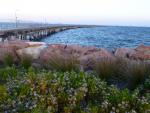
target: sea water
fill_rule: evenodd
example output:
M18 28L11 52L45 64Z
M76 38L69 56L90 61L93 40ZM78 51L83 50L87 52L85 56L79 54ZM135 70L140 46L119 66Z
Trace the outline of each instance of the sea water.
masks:
M125 27L107 26L102 26L100 27L82 28L68 30L57 33L48 37L43 38L41 41L45 42L49 44L76 44L84 46L94 46L94 47L112 49L123 47L135 47L141 44L148 45L150 46L150 28L148 27Z

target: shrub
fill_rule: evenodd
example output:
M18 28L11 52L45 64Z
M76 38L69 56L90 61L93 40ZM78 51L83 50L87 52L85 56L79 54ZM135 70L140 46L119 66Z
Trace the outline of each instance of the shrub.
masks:
M102 103L100 107L100 111L103 112L109 113L110 111L112 112L123 113L128 112L132 112L145 113L149 112L150 108L150 104L149 103L150 101L144 97L140 97L139 91L137 90L136 90L132 92L128 92L130 91L128 89L120 90L119 90L114 87L109 87L110 90L108 96L107 94L107 99L105 99Z
M8 94L7 95L7 90L5 86L4 85L0 85L0 103L1 105L3 101L4 103L4 101ZM0 109L0 111L1 111L1 110Z
M15 78L18 74L18 70L13 66L11 67L1 68L0 71L0 81L5 81L9 78Z
M36 72L33 68L29 68L27 73L22 75L15 78L9 79L6 85L7 90L7 98L3 98L3 103L1 103L0 108L1 112L23 112L21 113L30 112L37 113L41 112L64 113L75 113L73 112L81 113L85 113L89 112L94 113L100 113L121 112L119 113L126 112L135 112L144 113L150 111L150 101L148 96L140 95L139 90L131 91L127 89L121 90L118 89L114 86L109 86L106 82L101 80L100 78L93 75L94 74L90 74L83 72L77 72L79 73L73 71L69 72L55 72L38 70L40 72ZM6 92L6 90L2 91Z

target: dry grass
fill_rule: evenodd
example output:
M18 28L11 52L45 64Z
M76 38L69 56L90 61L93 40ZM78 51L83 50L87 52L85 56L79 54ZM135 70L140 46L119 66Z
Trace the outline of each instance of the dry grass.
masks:
M26 69L28 69L32 64L32 60L30 56L23 54L25 55L21 56L21 62L20 62L23 68L24 67Z
M116 74L118 71L117 71L119 67L117 66L120 66L116 63L117 62L108 58L102 58L104 59L100 59L96 61L95 60L94 69L99 77L103 79L108 79Z
M13 56L10 54L5 54L4 60L4 64L7 66L11 66L15 63L14 60Z
M142 83L145 79L150 73L150 66L146 63L142 61L129 60L120 58L115 59L117 60L113 60L105 58L103 59L101 59L97 61L95 61L94 67L94 71L96 71L97 75L102 79L104 79L108 81L111 79L111 82L113 79L113 81L117 80L118 82L118 80L124 82L126 82L128 84L128 88L132 89L136 87L137 87L138 84Z
M69 55L65 56L67 55L61 55L57 53L53 54L49 57L49 59L46 63L46 67L47 67L53 70L61 71L65 72L63 71L68 71L77 70L75 71L79 70L80 64L80 63L77 57L76 58L73 54Z
M150 69L147 63L145 63L141 61L132 61L128 62L128 64L126 68L126 75L129 79L129 88L132 89L136 87L136 86L144 81L148 75L149 73L150 75Z

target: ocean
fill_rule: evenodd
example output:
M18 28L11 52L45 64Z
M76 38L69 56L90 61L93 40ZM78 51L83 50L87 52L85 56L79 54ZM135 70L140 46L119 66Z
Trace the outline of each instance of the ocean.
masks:
M76 44L84 46L92 46L100 48L105 48L113 50L114 49L122 47L135 47L141 44L148 45L150 46L150 28L148 27L125 27L107 26L101 26L101 27L83 28L73 29L60 32L55 34L48 37L43 38L41 41L50 44Z
M72 29L68 30L57 33L52 35L48 37L46 37L41 40L42 42L46 42L48 44L76 44L84 46L92 46L100 48L105 48L113 50L114 49L122 47L136 47L141 44L148 45L150 46L150 27L128 27L110 26L101 26L99 27L84 28ZM18 28L39 27L43 26L43 24L35 23L19 23L17 27ZM1 22L0 25L0 30L13 29L17 28L15 23L7 23Z

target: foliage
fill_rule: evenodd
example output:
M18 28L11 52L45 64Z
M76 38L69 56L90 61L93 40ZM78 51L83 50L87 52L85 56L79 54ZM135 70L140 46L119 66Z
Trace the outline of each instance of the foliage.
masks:
M134 113L134 112L143 113L149 112L150 108L150 102L149 97L144 94L140 94L141 89L136 89L131 91L127 89L121 90L112 85L107 85L107 83L98 77L91 73L79 72L72 71L68 72L53 72L46 70L40 70L38 71L33 68L29 68L26 72L19 75L14 78L8 79L5 88L2 85L2 92L8 92L6 97L2 95L3 99L3 103L0 104L0 112L9 112L13 113L17 112L26 113L64 113L108 113L112 112L121 113L127 112ZM147 81L144 82L147 84Z
M7 96L7 90L5 86L4 85L0 85L0 104L4 101Z
M18 70L13 66L11 67L1 68L0 71L0 81L5 81L9 78L13 78L17 76L18 74Z
M75 56L68 56L54 55L46 62L48 69L35 69L31 67L32 59L26 55L21 58L20 66L12 65L11 57L8 56L6 59L6 64L9 66L0 68L0 112L17 113L15 112L24 113L114 113L146 113L150 112L150 91L149 93L150 85L150 68L147 64L141 61L130 61L123 59L112 60L108 59L101 59L94 64L94 71L90 73L91 72L85 72L79 71L80 62L78 60ZM118 80L126 82L129 86L124 89L119 89L115 86L110 83L111 80Z

